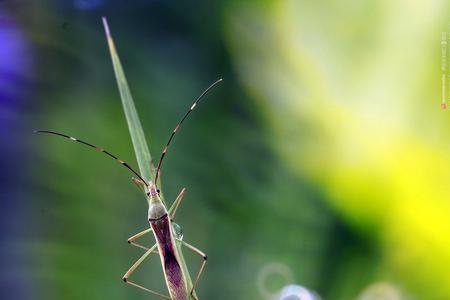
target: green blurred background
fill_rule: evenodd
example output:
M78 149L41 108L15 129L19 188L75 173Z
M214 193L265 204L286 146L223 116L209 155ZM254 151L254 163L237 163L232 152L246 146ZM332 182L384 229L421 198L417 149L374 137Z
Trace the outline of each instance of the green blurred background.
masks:
M100 18L107 16L153 157L158 157L173 127L199 93L214 80L222 76L225 82L196 110L175 139L163 168L163 189L167 199L174 199L182 187L189 188L176 219L184 231L184 239L207 253L210 258L197 292L201 299L266 299L260 285L274 294L289 283L304 286L326 299L450 299L450 121L448 112L440 109L441 77L441 32L449 30L450 8L449 1L214 1L102 0L29 1L7 0L0 1L0 64L1 180L0 295L2 299L154 299L150 295L121 283L121 276L143 252L125 243L128 237L148 227L146 200L131 183L130 174L107 158L87 149L56 138L32 135L32 129L54 129L97 144L136 165ZM152 259L136 275L138 282L165 291L159 259ZM286 274L271 273L258 285L262 272L277 263ZM193 275L201 260L185 251Z

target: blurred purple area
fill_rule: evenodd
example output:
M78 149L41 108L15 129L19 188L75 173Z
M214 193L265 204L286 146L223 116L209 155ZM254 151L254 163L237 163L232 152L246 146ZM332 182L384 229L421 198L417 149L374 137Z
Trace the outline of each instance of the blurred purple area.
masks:
M1 130L3 135L9 132L20 109L23 106L30 89L31 81L30 82L32 67L32 54L25 35L16 21L4 12L0 11L0 103L0 119L2 123Z
M26 148L23 133L25 108L30 95L32 72L32 51L27 41L27 37L16 20L7 13L4 9L0 8L0 136L2 140L0 167L2 171L0 177L1 192L0 203L0 209L3 213L0 223L2 242L0 250L0 262L4 274L8 274L8 278L2 277L0 281L0 299L31 299L30 294L32 290L29 286L29 282L24 282L28 277L20 275L21 269L17 267L25 262L19 258L19 253L9 242L25 231L21 207L26 202L20 201L25 174Z

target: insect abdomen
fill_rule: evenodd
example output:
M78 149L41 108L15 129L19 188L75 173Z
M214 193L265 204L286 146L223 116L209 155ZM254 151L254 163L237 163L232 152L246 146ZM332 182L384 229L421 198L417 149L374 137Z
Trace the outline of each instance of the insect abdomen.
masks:
M164 267L169 290L171 295L173 299L180 300L187 300L186 289L180 265L168 245L166 245Z
M156 220L152 220L150 223L157 241L161 259L163 265L165 278L172 300L188 300L188 294L184 276L176 254L176 250L175 241L171 231L171 223L166 213L165 215Z

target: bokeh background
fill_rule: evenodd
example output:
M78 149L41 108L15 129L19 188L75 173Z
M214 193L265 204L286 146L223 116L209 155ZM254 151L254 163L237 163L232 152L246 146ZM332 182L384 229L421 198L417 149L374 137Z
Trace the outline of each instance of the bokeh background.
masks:
M90 0L36 1L0 0L0 168L0 299L154 299L150 295L121 283L121 276L143 252L126 244L126 238L147 227L147 201L131 183L129 173L98 153L58 138L32 135L33 128L58 130L102 146L136 166L100 18L107 15L153 157L157 158L175 124L201 90L221 76L226 81L196 110L175 139L163 168L165 199L174 199L183 186L189 188L176 220L184 229L184 239L205 251L210 259L197 292L201 299L267 299L267 291L274 294L288 284L302 285L325 299L450 299L450 119L447 111L440 109L441 77L441 32L449 30L450 8L449 1L226 1ZM152 259L136 273L137 280L149 287L165 290L159 259ZM193 275L201 260L185 251ZM274 265L282 271L267 275Z

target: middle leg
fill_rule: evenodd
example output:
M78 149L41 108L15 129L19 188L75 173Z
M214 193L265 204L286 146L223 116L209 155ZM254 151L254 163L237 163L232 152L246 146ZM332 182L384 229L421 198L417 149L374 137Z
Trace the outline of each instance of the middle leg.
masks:
M152 230L153 229L149 228L136 234L129 238L128 238L127 242L130 244L142 249L146 250L150 249L140 244L134 242L138 239L152 231Z
M172 299L168 296L164 295L163 294L144 287L134 282L130 281L129 282L129 278L134 272L141 264L152 252L156 250L157 244L155 244L142 255L124 275L122 279L126 283L143 290L150 293L154 294L164 299Z

